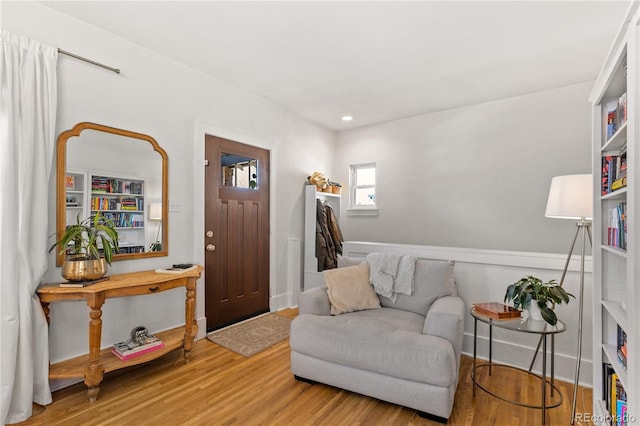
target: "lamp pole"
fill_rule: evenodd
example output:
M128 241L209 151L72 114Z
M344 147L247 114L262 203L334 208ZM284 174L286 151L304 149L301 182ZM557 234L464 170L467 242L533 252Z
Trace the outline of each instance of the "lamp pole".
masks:
M569 255L562 279L564 280L568 264L578 233L581 233L581 253L580 276L580 294L578 328L578 339L576 363L574 386L572 402L572 409L571 424L573 425L575 421L577 394L582 352L582 337L584 302L584 286L585 264L586 236L588 236L592 247L592 239L590 229L592 222L582 218L577 224L578 228ZM562 280L560 285L562 286Z

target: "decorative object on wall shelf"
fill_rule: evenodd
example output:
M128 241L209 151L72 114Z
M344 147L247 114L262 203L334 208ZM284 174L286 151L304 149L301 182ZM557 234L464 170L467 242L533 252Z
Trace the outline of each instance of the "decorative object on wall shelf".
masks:
M328 183L332 193L335 194L341 194L342 186L340 183L332 181L329 181Z
M558 284L553 280L548 282L544 282L539 278L532 276L524 277L507 287L504 302L513 301L515 309L521 308L529 310L531 320L536 318L531 317L532 313L529 309L533 305L539 306L541 315L539 320L543 320L552 325L557 324L557 317L553 309L556 304L569 303L569 298L574 296L566 291Z
M312 175L308 176L307 180L309 185L316 185L317 191L326 192L331 192L331 190L327 191L328 184L328 180L323 173L315 171Z
M113 254L118 253L119 249L118 241L119 237L112 221L107 219L102 214L96 214L81 221L78 215L76 224L68 225L60 240L56 242L50 247L49 252L53 251L56 247L59 248L59 254L66 253L65 259L62 266L62 277L70 281L81 281L96 280L103 277L107 271L107 265L111 264Z

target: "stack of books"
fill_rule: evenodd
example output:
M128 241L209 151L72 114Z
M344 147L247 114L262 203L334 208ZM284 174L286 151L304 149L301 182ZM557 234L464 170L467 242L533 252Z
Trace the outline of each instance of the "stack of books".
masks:
M484 303L475 303L473 306L474 311L479 314L487 316L491 318L498 319L506 319L521 318L521 311L514 308L505 304L497 302L486 302Z
M112 348L112 353L120 359L124 361L164 348L164 342L150 333L141 339L129 339L125 341L114 344Z

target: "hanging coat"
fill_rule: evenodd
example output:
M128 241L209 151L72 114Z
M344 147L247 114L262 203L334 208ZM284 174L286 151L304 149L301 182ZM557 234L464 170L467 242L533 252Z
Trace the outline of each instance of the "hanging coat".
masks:
M330 235L332 239L337 259L337 254L343 254L342 248L343 238L340 227L334 212L333 208L328 204L324 206L327 218L327 223Z
M318 273L326 269L332 269L337 267L337 258L335 246L329 230L328 223L327 213L322 202L316 199L316 256L318 260Z

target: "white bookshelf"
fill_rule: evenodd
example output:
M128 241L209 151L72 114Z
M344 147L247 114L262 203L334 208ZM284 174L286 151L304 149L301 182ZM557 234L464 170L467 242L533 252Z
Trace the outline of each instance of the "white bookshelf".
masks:
M594 201L593 237L593 322L593 411L595 423L608 424L604 419L610 414L605 397L606 384L603 372L604 365L610 364L617 375L627 395L627 415L629 419L640 419L640 308L640 217L639 212L640 192L640 145L639 107L640 103L640 19L639 2L634 2L630 7L595 84L590 99L593 109L592 147L593 151ZM603 157L620 155L626 148L627 186L604 195L602 191ZM626 248L616 247L609 243L610 211L621 203L626 203ZM626 92L626 122L617 123L616 130L607 132L607 117L613 103L621 97ZM617 348L618 326L627 334L627 367L620 361Z
M138 177L128 177L91 171L76 170L68 169L66 175L66 225L75 224L78 216L81 221L99 212L113 221L119 236L120 254L144 252L148 246L145 227L147 223L145 213L147 209L145 193L146 189L145 180ZM97 190L93 184L95 178L122 182L121 189ZM135 208L124 206L126 202L135 203ZM137 189L131 189L135 184Z

